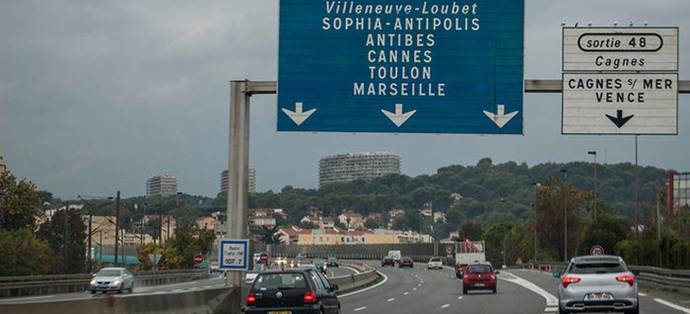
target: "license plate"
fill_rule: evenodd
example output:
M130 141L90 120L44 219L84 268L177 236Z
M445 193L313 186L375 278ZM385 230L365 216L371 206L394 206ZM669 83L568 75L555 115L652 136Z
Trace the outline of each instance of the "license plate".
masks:
M290 311L269 311L268 314L292 314L292 312Z
M483 283L478 283L474 285L477 287L483 287L486 285Z
M596 293L590 293L585 295L585 300L613 300L613 296L609 293L603 292L600 292Z

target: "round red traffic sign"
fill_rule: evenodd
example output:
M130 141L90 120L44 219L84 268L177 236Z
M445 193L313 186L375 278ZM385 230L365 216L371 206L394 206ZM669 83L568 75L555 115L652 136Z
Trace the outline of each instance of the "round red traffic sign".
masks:
M259 258L261 262L267 262L269 258L269 256L266 252L260 254Z
M591 247L590 251L590 255L604 255L605 253L605 251L603 247L599 245L595 245Z
M203 255L201 253L197 253L194 257L194 263L197 264L201 264L203 261Z

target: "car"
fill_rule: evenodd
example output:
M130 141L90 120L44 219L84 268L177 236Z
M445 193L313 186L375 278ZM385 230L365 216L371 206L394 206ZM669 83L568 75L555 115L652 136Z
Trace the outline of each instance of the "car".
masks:
M309 268L305 269L280 270L269 271L259 274L249 290L246 299L246 305L243 309L243 313L340 313L341 305L336 294L338 286L330 283L319 271Z
M598 255L594 256L581 256L571 259L563 274L555 271L554 276L560 279L558 287L559 313L581 312L594 311L600 312L615 311L630 314L639 314L639 307L638 286L634 274L630 271L622 258L618 256L608 255Z
M401 252L400 250L390 250L387 256L390 256L396 264L400 261L401 257L402 257Z
M428 262L427 265L427 269L442 269L443 267L443 265L441 257L431 257Z
M327 265L329 267L339 267L339 265L336 257L331 256L331 257L328 258Z
M208 271L210 272L208 273L222 273L223 271L224 270L220 269L218 262L214 262L210 263Z
M125 268L119 267L106 267L108 268L103 268L94 274L92 281L91 279L89 291L93 294L100 292L104 293L111 292L121 293L124 291L133 292L135 282L133 274Z
M393 258L394 257L386 256L382 258L381 263L381 267L385 267L386 265L395 266L395 262Z
M462 286L463 294L467 294L470 290L491 290L494 295L497 291L497 276L499 272L494 270L490 263L480 263L468 265L464 273Z
M406 257L401 257L399 262L398 263L398 268L407 267L413 268L414 266L414 262L410 257L404 256Z
M266 265L264 264L258 263L254 263L253 269L245 274L245 284L247 285L251 285L254 281L258 274L262 272L266 269Z
M327 273L327 271L328 267L326 262L321 258L314 258L313 261L313 263L317 269L319 269L325 276Z

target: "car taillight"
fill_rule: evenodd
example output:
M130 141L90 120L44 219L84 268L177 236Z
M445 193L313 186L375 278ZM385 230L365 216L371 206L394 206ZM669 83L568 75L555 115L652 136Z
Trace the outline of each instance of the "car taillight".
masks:
M562 278L562 284L564 288L566 288L571 284L578 283L582 280L578 277L570 276L566 276Z
M316 299L316 295L313 291L309 290L304 295L304 303L315 303Z
M624 275L620 275L616 277L616 280L620 282L626 282L630 285L628 286L633 286L635 281L635 279L634 275L626 274Z
M246 301L247 305L253 305L256 301L256 295L253 293L251 293L247 295L247 299Z

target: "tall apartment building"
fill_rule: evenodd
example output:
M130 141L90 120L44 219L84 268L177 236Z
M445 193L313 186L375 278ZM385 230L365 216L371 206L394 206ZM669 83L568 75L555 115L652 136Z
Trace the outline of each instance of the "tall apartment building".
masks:
M3 157L4 156L0 156L0 174L5 172L7 169L6 164Z
M254 168L249 168L248 179L248 190L251 194L256 192L256 172ZM229 187L229 185L228 170L221 171L220 192L224 192L228 191Z
M349 153L323 157L319 163L319 185L322 186L332 183L345 182L361 179L370 179L383 176L389 174L400 174L400 169L401 159L399 155L388 152L376 152L374 153Z
M162 175L160 176L155 176L147 179L146 184L146 196L169 196L177 194L177 180L175 176L171 175Z

